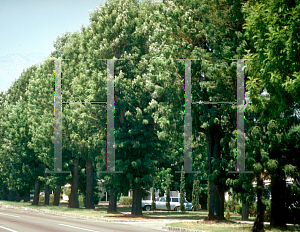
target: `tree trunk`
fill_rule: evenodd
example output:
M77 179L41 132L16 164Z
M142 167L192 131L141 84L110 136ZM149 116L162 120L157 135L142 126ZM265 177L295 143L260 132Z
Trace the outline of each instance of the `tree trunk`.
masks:
M213 181L209 181L209 211L208 217L205 218L205 220L225 220L224 213L224 206L225 198L224 194L225 194L224 190L221 185L213 183ZM212 125L208 130L206 134L207 148L208 162L209 172L210 176L213 172L213 167L211 161L213 157L216 160L221 160L220 156L221 148L220 144L221 136L221 129L220 127L216 125Z
M6 186L5 183L3 183L2 188L2 200L8 200L8 192L7 194L8 191Z
M93 168L92 163L87 154L86 161L86 206L84 206L88 209L95 209L95 206L93 196Z
M30 200L30 188L25 188L24 193L24 202L29 202Z
M207 191L208 195L207 193L207 209L209 213L210 196L210 195L209 182L210 182L208 179L208 184Z
M224 190L218 186L212 183L209 183L210 194L209 205L209 214L207 218L204 219L206 220L225 220L224 215Z
M54 199L53 206L59 206L60 200L61 185L57 185L54 193Z
M45 194L44 201L44 205L49 205L50 198L50 194L49 185L46 184L46 180L45 182Z
M10 201L14 201L15 199L16 191L14 190L9 190L9 194L8 199Z
M252 232L260 232L264 231L264 218L265 206L262 201L263 189L263 181L260 175L261 174L257 175L257 212L256 217L252 230Z
M109 193L110 198L109 201L108 211L106 212L110 213L114 213L117 212L117 198L116 194L117 196L115 189L111 189Z
M242 200L242 221L248 221L249 219L249 209L248 202L246 200Z
M286 221L286 210L285 206L286 200L285 195L286 197L286 184L285 180L282 180L280 176L276 175L272 175L271 180L271 193L272 197L271 202L271 214L270 223L271 227L282 227L287 228Z
M45 180L45 192L44 201L44 205L49 205L50 195L49 185L47 185L47 180ZM44 166L44 171L45 169L44 174L44 176L47 177L48 175L46 172L46 167L47 167L45 163Z
M79 161L77 157L74 160L73 165L74 165L73 182L72 180L71 192L69 202L69 208L79 208L78 193L78 163Z
M40 181L37 177L35 180L35 187L34 198L32 204L33 205L38 205L39 203L40 186Z
M142 207L141 203L142 199L142 189L140 188L137 188L133 189L133 198L132 207L132 211L131 215L142 215Z
M20 202L20 190L16 190L16 195L15 200L16 202Z

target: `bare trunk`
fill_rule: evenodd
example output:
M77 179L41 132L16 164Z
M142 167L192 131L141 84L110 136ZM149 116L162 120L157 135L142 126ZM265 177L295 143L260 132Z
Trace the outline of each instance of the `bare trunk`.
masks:
M16 194L15 190L9 190L9 194L8 199L10 201L14 201L15 200L15 196Z
M30 200L30 188L25 188L24 193L24 202L29 202Z
M271 178L271 192L272 196L271 203L271 214L270 223L271 227L282 227L287 228L286 221L286 210L285 206L286 200L285 198L286 194L286 183L285 181L281 179L281 177L277 175L273 175Z
M35 180L35 189L34 198L32 204L33 205L38 205L39 201L40 189L40 181L37 177Z
M5 183L3 183L2 188L2 200L8 200L8 190Z
M242 220L244 221L248 221L249 219L249 209L248 202L246 200L242 200Z
M212 182L214 181L209 181L209 211L208 217L205 218L205 220L225 220L224 215L224 207L225 195L224 197L225 192L221 185L219 185ZM206 135L207 145L208 162L209 170L209 174L213 174L213 167L211 161L213 157L216 160L220 160L220 155L221 149L220 145L221 135L220 131L221 129L216 125L212 125L208 130Z
M261 174L257 175L257 212L256 217L252 230L252 232L260 232L264 231L264 218L265 206L262 201L263 189L263 181L260 175Z
M86 206L84 206L88 209L94 209L95 207L93 196L93 170L92 163L87 154L86 161Z
M135 215L142 215L142 207L141 203L142 199L142 189L140 188L136 188L134 189L133 190L133 196L132 209L132 213L130 214Z
M47 185L47 180L45 180L45 192L44 201L44 205L49 205L50 195L49 185ZM49 175L45 172L44 171L44 176L46 177ZM46 172L46 166L44 163L44 169Z
M20 190L16 190L16 195L15 200L16 202L20 202Z
M117 212L117 198L116 194L117 195L115 190L113 189L111 189L109 193L110 198L109 201L108 211L106 212L113 213Z
M49 185L46 184L46 180L45 182L45 194L44 201L44 205L49 205L50 198L50 194Z
M54 193L54 199L53 206L59 206L60 200L61 185L57 185Z
M78 163L79 161L77 157L74 160L73 165L74 165L73 182L72 180L71 192L69 202L69 208L79 208L78 193Z
M210 187L209 186L210 191L209 208L209 214L207 218L204 220L225 220L224 215L224 190L217 185L213 184L214 183L209 183Z

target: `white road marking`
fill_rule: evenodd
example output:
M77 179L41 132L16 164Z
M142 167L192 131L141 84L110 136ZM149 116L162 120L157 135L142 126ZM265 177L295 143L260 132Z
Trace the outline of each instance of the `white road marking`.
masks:
M17 216L8 214L0 213L0 214L9 216L16 217L20 218L20 216Z
M137 222L117 222L115 223L128 224L135 224Z
M0 228L4 229L8 231L15 232L19 232L14 230L1 226L0 227Z
M77 227L72 226L63 224L59 224L59 225L73 228L77 229L86 230L84 231L98 232L98 231L91 230L83 228Z

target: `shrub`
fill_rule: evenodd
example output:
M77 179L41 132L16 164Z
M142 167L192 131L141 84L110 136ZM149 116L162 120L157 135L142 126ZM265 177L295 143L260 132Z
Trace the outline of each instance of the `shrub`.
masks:
M264 216L264 220L268 222L270 221L271 211L271 200L267 200L269 199L263 201L263 204L264 202L266 208L265 209Z
M194 180L192 193L192 197L193 211L199 211L199 197L200 191L199 180Z
M249 203L249 216L251 217L255 217L256 213L256 211L257 203L252 201L252 202Z
M52 194L50 194L50 196L49 203L53 203L54 199L54 195ZM39 198L39 202L44 202L44 195L40 195Z
M229 212L231 212L231 200L227 200L226 202L225 200L225 210Z
M94 203L96 205L98 205L100 198L100 194L98 193L93 192L95 193L93 193Z
M69 198L70 197L71 191L71 189L66 189L65 192L65 196L66 194Z
M124 196L126 197L120 197L120 204L123 205L132 205L132 197L128 197Z
M79 203L79 207L84 207L84 203L85 203L83 194L81 195L79 195L78 198Z
M106 201L106 195L105 195L101 197L100 201ZM107 201L109 201L109 193L107 196Z
M53 203L54 201L54 194L50 194L50 203Z
M235 205L236 212L241 215L242 213L242 205L238 204L239 205Z

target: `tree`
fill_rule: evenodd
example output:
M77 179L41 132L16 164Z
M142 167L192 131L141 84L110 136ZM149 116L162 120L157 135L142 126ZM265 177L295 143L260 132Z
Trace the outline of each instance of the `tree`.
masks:
M54 197L53 206L59 206L60 200L61 185L57 185L54 192Z
M184 206L185 200L185 175L183 165L181 171L180 187L180 209L181 211L185 211L185 204Z
M109 194L110 198L109 199L109 204L108 211L106 212L110 213L114 213L117 212L117 193L115 189L111 188Z
M168 211L170 211L170 178L168 174L167 176L167 180L166 195L166 206Z
M5 184L9 189L10 200L20 201L20 190L27 189L31 186L32 174L25 169L29 165L33 165L30 155L31 151L28 147L27 144L30 139L28 132L29 123L28 125L27 114L28 110L26 93L30 77L33 75L36 70L37 66L34 65L22 72L21 76L13 84L1 97L1 115L2 121L1 125L2 131L0 141L0 155L1 163L6 165L1 168L1 178ZM6 191L4 191L5 196Z
M40 187L40 179L39 181L38 176L35 180L35 187L34 196L33 200L32 205L38 205L39 203Z
M192 202L193 206L193 211L199 211L199 197L200 191L199 180L194 179L196 180L194 180L193 189L193 198Z
M291 147L287 148L286 143L281 143L287 136L288 132L297 122L296 116L290 117L295 113L295 109L299 101L299 71L299 44L300 38L296 28L299 28L299 20L294 20L299 18L299 3L296 1L279 1L275 0L267 2L261 1L249 2L244 6L244 10L246 17L245 29L246 35L250 40L252 48L247 51L247 58L251 58L256 60L249 61L247 68L249 75L249 82L247 86L250 91L251 99L253 107L253 112L263 112L260 118L261 122L263 116L266 121L276 120L267 126L274 128L275 135L271 133L267 135L270 146L268 150L269 156L265 163L268 172L271 177L271 191L272 195L271 210L271 227L286 227L286 223L287 217L284 217L286 209L286 190L285 180L287 176L292 176L298 179L297 163L289 151ZM266 107L266 102L259 99L257 94L262 88L266 88L271 97ZM279 144L283 144L284 148Z
M80 155L76 154L73 162L74 168L74 172L72 172L72 180L71 191L69 201L69 208L79 208L78 193L78 171L79 173L78 166L79 160L78 156Z
M158 10L166 19L156 27L161 28L156 30L150 41L153 44L148 51L155 53L157 57L166 58L151 62L154 68L159 67L159 77L173 77L172 85L167 78L161 80L165 91L156 92L165 99L171 99L169 103L157 101L158 107L163 107L165 114L158 120L161 128L166 127L171 124L169 118L176 115L178 119L178 108L182 110L184 103L184 99L177 96L183 96L184 65L174 60L180 58L186 58L203 59L197 62L197 66L192 64L193 75L192 77L193 101L235 101L235 97L236 66L230 64L229 59L243 52L237 48L244 43L242 24L243 20L240 1L235 1L231 4L224 1L165 1ZM193 122L194 134L204 133L206 137L208 162L208 173L210 177L209 185L210 196L209 219L224 219L224 191L228 188L225 183L229 175L227 171L229 161L233 159L233 154L227 151L228 141L232 136L231 132L236 129L236 109L234 105L205 105L193 106ZM234 9L230 15L228 8ZM224 85L229 87L224 92ZM166 91L173 88L172 93ZM231 33L232 29L238 33Z
M144 76L148 63L141 58L148 53L147 43L146 42L152 30L143 33L141 30L151 8L154 8L152 4L141 3L138 10L138 1L122 1L111 1L99 11L95 11L91 16L91 30L86 30L85 35L86 40L83 44L83 48L89 51L96 50L100 57L90 52L89 57L96 64L97 59L101 58L114 57L126 60L116 62L115 67L117 75L115 75L115 113L117 120L115 121L116 161L116 170L121 170L125 173L112 175L112 183L120 183L118 190L124 191L128 188L133 189L133 198L132 215L142 215L141 203L142 195L142 189L146 189L150 187L152 183L152 177L155 173L155 161L159 155L156 145L158 140L154 120L151 116L153 113L153 109L149 104L152 99L151 92L144 88L147 82ZM94 73L90 73L93 80L97 77L102 88L104 87L107 71L104 67L102 60L100 65L94 65L101 70L101 78ZM104 92L95 91L97 98L101 99L105 98ZM95 35L96 40L89 40ZM150 83L155 82L148 77ZM104 20L104 18L110 18L110 20Z
M156 202L155 193L155 180L153 180L152 191L152 198L151 209L154 211L156 209L156 205L155 200Z

